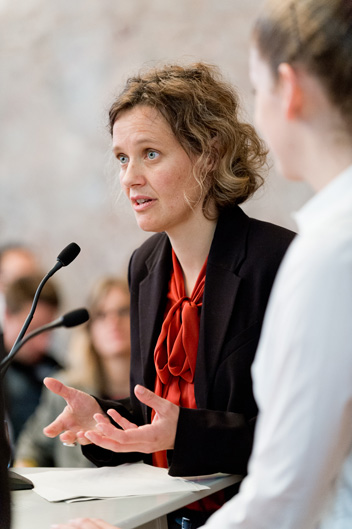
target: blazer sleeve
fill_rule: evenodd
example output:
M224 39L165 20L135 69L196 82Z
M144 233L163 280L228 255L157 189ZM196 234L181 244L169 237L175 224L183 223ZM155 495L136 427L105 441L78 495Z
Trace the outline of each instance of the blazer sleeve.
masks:
M212 384L208 391L209 395L208 406L195 409L180 408L180 412L175 442L174 449L169 455L169 473L176 476L203 475L220 472L245 475L247 471L247 465L252 450L254 431L258 411L252 390L252 381L250 371L260 334L261 324L257 322L246 329L228 343L222 361L218 364Z
M175 449L171 452L169 474L173 476L204 475L220 472L245 475L247 471L247 466L253 443L253 432L255 420L248 422L243 414L231 412L200 409L191 409L181 408L180 412L175 444Z

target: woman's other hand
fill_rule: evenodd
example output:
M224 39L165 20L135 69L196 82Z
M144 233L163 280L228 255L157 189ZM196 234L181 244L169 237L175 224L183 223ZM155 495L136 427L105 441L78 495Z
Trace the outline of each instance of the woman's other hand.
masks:
M116 452L133 452L152 453L163 450L173 449L174 445L179 414L179 407L171 402L156 395L156 394L142 386L138 385L135 388L135 394L140 401L145 404L154 409L155 415L151 424L145 425L139 427L122 417L119 413L114 410L108 410L108 414L122 429L117 428L112 424L108 418L100 413L95 414L96 426L93 430L87 431L85 435L88 440L101 447Z

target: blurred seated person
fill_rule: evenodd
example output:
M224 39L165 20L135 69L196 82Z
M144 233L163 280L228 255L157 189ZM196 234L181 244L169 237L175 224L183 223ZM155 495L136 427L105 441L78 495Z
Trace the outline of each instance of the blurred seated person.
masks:
M130 318L129 314L130 300L127 282L118 278L108 277L100 280L94 285L88 304L90 319L86 325L78 327L73 333L67 356L67 368L54 375L64 383L104 398L117 399L129 397L130 351ZM82 453L80 446L66 448L58 438L48 438L43 433L43 428L60 414L65 406L64 400L44 387L39 406L25 426L18 440L16 453L15 466L22 467L27 466L88 467L94 466Z
M32 251L24 245L20 243L10 243L0 247L0 359L4 357L6 352L5 351L3 340L3 323L5 307L5 297L4 293L6 286L15 279L33 274L39 272L39 264L38 259Z
M38 405L42 388L42 379L57 370L60 366L50 350L51 340L51 334L45 332L28 341L18 352L9 367L4 377L5 397L5 403L10 425L11 441L15 443L22 427L28 418L34 411ZM21 277L8 284L5 290L5 308L3 328L3 336L6 355L10 351L30 311L36 290L43 276L35 274L27 277ZM59 304L59 292L51 279L43 288L31 323L28 329L27 333L50 322L56 318Z

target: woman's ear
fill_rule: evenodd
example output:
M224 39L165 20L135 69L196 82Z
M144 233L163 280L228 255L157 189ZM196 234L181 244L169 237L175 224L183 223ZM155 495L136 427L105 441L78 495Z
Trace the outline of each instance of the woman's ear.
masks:
M288 120L293 120L300 116L302 111L303 93L299 76L296 70L288 63L281 63L278 68L279 83L285 115Z

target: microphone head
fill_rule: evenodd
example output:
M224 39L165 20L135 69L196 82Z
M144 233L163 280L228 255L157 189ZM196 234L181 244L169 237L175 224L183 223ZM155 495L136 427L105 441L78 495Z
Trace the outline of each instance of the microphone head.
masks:
M80 252L81 250L79 246L76 243L72 242L63 249L58 256L57 259L62 265L62 266L66 266L70 264L77 256Z
M65 315L61 317L61 325L67 328L77 326L86 322L89 318L89 314L87 310L84 308L80 308L82 309L77 309L65 314Z

